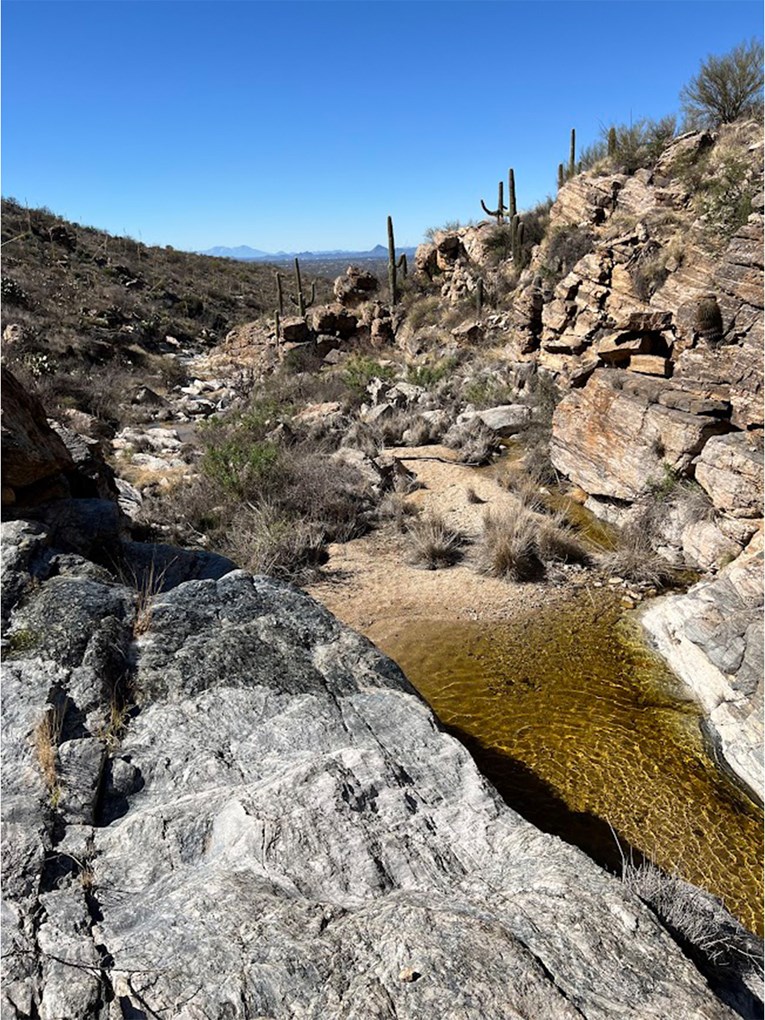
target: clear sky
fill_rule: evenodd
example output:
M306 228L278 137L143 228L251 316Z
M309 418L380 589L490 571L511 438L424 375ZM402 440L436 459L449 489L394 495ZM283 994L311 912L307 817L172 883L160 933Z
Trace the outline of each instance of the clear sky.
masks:
M678 92L708 53L723 53L742 40L763 36L760 0L648 0L553 0L332 2L191 0L5 0L2 4L2 193L77 221L154 243L189 249L245 244L264 250L365 249L385 241L386 215L393 215L399 245L417 244L427 226L481 218L480 198L494 209L498 180L515 167L519 205L526 208L555 190L557 164L567 158L570 128L583 146L597 138L601 125L678 111Z

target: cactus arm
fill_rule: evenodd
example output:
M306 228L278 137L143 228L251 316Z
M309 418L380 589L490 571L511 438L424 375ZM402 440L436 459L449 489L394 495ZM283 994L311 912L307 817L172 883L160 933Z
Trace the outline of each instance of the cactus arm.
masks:
M498 185L498 199L497 210L489 210L481 198L481 205L484 211L491 217L496 217L498 225L499 224L503 223L505 210L504 201L504 185L501 180Z

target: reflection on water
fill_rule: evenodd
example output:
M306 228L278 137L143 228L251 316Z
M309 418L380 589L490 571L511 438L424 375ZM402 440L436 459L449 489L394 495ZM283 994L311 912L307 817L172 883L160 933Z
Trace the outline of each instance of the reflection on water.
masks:
M537 824L578 844L603 863L617 864L618 854L608 823L637 851L719 896L750 928L762 932L762 812L717 771L704 750L696 707L684 699L677 680L641 641L638 625L625 619L612 593L579 591L562 612L560 605L513 620L510 625L419 621L377 642L398 662L447 727L464 741L506 800Z

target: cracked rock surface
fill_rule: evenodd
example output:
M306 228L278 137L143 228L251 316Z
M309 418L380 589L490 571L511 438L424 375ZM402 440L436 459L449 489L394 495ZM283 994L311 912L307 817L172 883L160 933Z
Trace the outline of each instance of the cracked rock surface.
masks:
M170 1017L192 1020L263 1018L475 1018L675 1018L718 1020L738 1015L722 1002L646 905L576 849L534 828L501 801L460 743L447 735L395 665L307 596L284 584L238 571L185 581L146 599L73 551L61 562L42 524L5 524L8 613L3 721L4 1019L56 1020Z

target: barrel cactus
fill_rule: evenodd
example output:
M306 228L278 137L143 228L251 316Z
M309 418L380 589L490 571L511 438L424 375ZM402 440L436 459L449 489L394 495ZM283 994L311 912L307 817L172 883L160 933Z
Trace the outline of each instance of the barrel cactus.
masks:
M712 345L720 344L723 337L723 317L715 294L709 293L700 296L697 302L695 320L695 329L701 339Z

